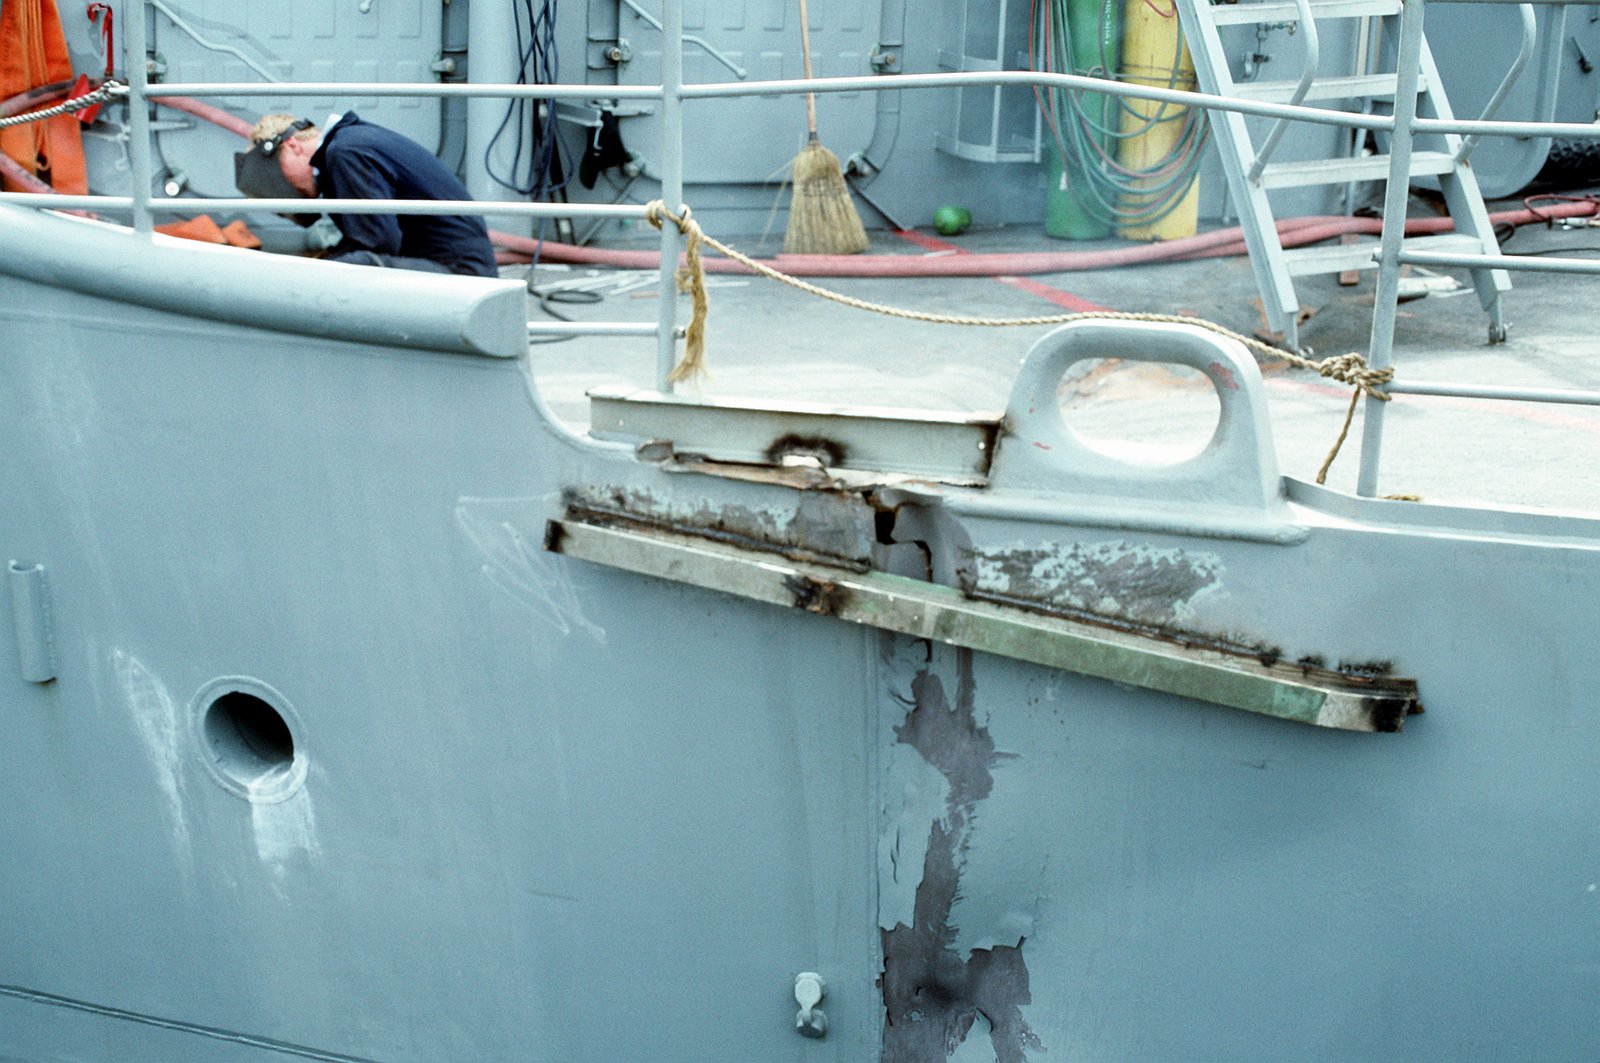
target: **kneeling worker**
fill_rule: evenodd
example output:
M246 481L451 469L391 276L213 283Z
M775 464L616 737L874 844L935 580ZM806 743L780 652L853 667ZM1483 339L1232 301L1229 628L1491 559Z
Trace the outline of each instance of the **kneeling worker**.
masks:
M462 200L471 199L463 184L424 148L404 136L346 113L324 133L309 121L284 114L266 115L251 131L252 150L236 155L236 184L246 195L266 198L317 197L360 199ZM499 276L484 220L479 216L458 215L332 214L343 239L325 257L333 261L425 271L492 277Z

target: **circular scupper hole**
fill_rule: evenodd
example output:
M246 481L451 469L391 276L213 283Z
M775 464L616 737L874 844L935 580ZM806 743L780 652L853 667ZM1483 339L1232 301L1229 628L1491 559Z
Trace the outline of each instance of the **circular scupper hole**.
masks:
M1062 419L1084 444L1109 457L1129 464L1152 467L1175 465L1193 458L1203 451L1215 435L1221 418L1221 402L1211 381L1199 370L1166 362L1132 362L1115 359L1091 359L1074 364L1063 379L1060 391Z
M286 770L294 758L294 739L285 720L271 705L254 695L237 691L225 694L214 701L207 712L206 723L207 736L219 764L225 765L235 777L254 779Z
M305 777L304 757L298 752L295 734L285 707L272 703L265 690L255 691L231 687L213 691L203 708L201 727L204 748L211 771L226 788L255 802L280 801L294 792Z

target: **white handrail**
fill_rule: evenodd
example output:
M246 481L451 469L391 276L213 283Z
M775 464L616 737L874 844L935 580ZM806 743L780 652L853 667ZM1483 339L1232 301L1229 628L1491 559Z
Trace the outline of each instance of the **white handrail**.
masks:
M1486 121L1492 119L1525 69L1535 50L1537 28L1533 6L1523 2L1519 7L1522 25L1522 40L1518 56L1480 115L1480 120ZM1458 164L1467 162L1480 140L1482 134L1473 133L1466 136L1455 157Z
M1320 39L1315 20L1310 8L1309 0L1295 0L1300 25L1305 41L1302 73L1289 102L1290 106L1301 104L1314 81L1320 64ZM1269 132L1246 177L1251 184L1257 183L1288 127L1289 119L1281 117Z
M760 81L684 84L679 95L683 100L820 93L881 92L995 85L1068 89L1227 111L1266 118L1288 118L1310 124L1393 132L1393 117L1227 97L1180 89L1141 85L1079 75L1023 71L992 71ZM447 98L468 97L609 100L662 98L662 86L625 86L331 82L274 84L221 82L152 84L144 95L151 98L174 96L210 97L357 96ZM1520 137L1539 136L1600 139L1600 126L1590 123L1561 123L1417 118L1413 125L1418 134L1453 133ZM1486 2L1490 0L1448 0L1452 2Z

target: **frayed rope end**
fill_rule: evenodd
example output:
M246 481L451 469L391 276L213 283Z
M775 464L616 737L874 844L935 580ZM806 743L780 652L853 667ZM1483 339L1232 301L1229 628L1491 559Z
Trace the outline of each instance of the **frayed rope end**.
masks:
M678 290L691 295L692 309L691 320L686 329L684 355L667 377L668 383L680 383L705 375L705 328L708 305L701 251L704 235L688 207L684 205L681 217L668 210L661 199L646 204L645 219L659 231L666 220L672 222L686 239L686 266L676 272Z

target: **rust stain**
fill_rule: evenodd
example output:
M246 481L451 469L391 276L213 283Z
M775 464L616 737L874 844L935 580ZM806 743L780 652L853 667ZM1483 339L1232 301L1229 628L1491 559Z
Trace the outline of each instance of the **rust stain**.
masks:
M830 581L817 579L803 574L796 574L786 578L784 584L793 596L793 606L821 615L836 615L848 605L851 596L848 590Z
M774 441L766 452L767 461L779 466L787 459L808 459L816 461L822 468L841 467L846 464L847 452L843 445L821 436L808 436L796 434L788 434Z
M1370 697L1362 699L1363 709L1371 720L1375 731L1379 733L1395 733L1401 731L1406 716L1423 712L1420 703L1404 701L1392 698L1380 698Z

